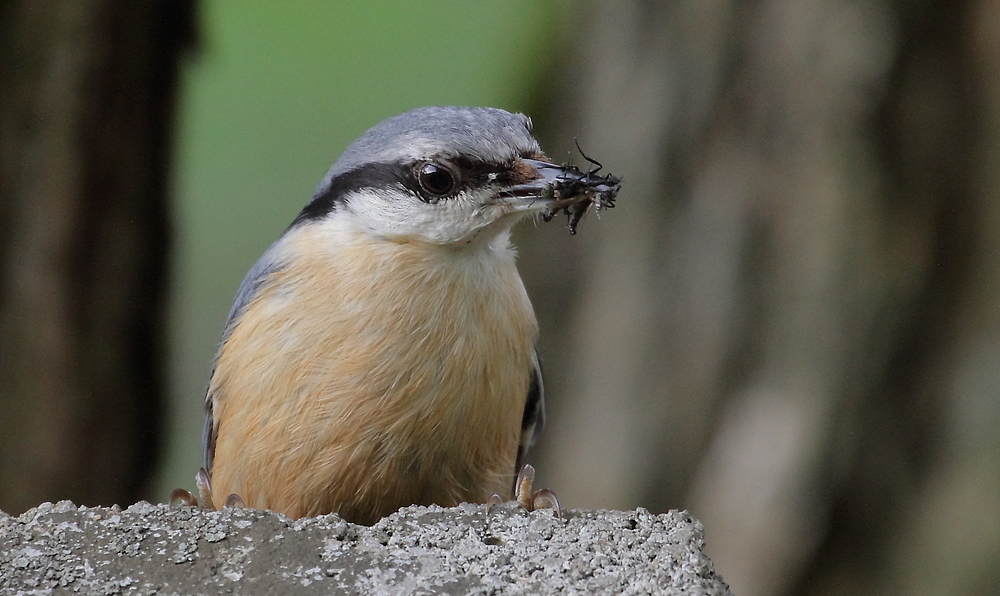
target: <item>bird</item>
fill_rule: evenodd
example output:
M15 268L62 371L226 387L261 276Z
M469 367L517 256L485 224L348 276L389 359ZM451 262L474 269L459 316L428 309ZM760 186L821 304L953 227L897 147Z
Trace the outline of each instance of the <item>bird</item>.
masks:
M225 325L206 396L203 467L196 480L203 505L214 509L234 504L280 512L292 518L335 513L348 521L369 525L406 505L485 503L514 496L529 509L533 502L557 503L551 491L531 491L534 470L524 460L544 421L544 387L537 349L538 323L516 265L510 235L513 224L588 202L611 207L619 180L551 163L532 134L530 117L495 108L425 107L387 118L351 143L321 181L310 201L250 270L240 286Z

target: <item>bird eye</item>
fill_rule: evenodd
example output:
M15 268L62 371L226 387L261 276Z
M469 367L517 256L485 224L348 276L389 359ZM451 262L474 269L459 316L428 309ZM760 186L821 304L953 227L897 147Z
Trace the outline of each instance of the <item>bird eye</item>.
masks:
M422 189L428 193L439 197L449 194L456 187L455 177L451 171L446 167L437 163L426 163L419 167L417 173L418 181Z

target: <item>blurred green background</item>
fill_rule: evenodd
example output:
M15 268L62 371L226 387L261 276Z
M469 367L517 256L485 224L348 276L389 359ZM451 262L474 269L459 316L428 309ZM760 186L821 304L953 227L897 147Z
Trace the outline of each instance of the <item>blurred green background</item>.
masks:
M214 352L233 298L244 274L308 201L316 185L340 152L365 130L385 118L422 105L492 106L517 111L528 110L539 78L551 67L549 57L558 38L558 3L527 0L418 3L382 2L349 3L300 0L281 2L217 0L201 4L201 49L184 71L173 183L176 245L172 270L169 427L167 449L154 496L165 500L174 487L193 487L193 477L201 463L200 441L204 397Z

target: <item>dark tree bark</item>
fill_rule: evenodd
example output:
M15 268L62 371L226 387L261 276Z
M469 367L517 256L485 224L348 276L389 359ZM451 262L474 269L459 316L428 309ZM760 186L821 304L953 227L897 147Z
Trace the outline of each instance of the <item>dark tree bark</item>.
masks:
M140 497L159 452L164 389L163 371L165 283L169 225L166 188L179 57L193 39L192 1L139 2L88 0L13 0L0 6L0 405L0 509L15 514L46 500L71 499L80 504L131 503Z
M538 455L540 474L571 506L688 508L706 523L709 553L736 594L995 593L1000 535L1000 212L1000 3L993 0L899 2L679 0L667 3L594 3L570 29L572 52L546 96L554 99L537 123L557 122L544 145L571 148L573 138L624 180L617 208L599 222L586 220L571 243L555 234L530 234L521 240L525 276L543 322L542 356L547 363L550 424Z

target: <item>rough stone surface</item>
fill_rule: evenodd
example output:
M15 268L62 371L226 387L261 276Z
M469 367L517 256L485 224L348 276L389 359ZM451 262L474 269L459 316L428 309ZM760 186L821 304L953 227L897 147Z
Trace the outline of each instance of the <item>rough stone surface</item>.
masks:
M569 511L561 521L548 510L528 514L508 503L486 516L482 505L464 505L454 508L409 506L371 527L352 525L333 515L293 520L278 514L247 509L230 509L214 512L139 503L126 509L77 507L67 500L54 505L46 503L15 518L0 512L0 594L288 594L570 594L581 593L666 594L731 594L703 552L702 525L683 511L654 515L646 511Z

